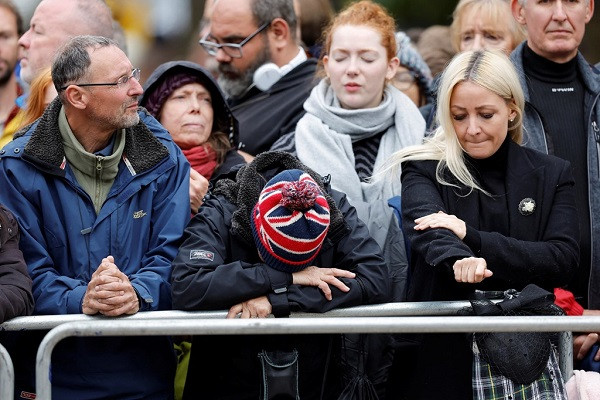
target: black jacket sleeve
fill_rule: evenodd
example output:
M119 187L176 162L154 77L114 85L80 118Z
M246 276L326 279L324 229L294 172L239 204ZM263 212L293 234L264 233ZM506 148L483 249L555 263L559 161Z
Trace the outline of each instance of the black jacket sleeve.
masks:
M332 190L332 195L344 217L347 229L333 245L331 259L324 254L319 260L331 260L332 265L316 265L320 267L330 267L349 270L356 274L356 278L340 278L351 290L345 293L332 286L332 301L326 300L319 288L293 285L289 288L287 294L291 311L316 312L323 312L338 308L387 302L391 300L389 276L380 248L370 236L367 227L358 217L355 209L348 202L345 196L339 192ZM327 249L321 250L326 253Z
M410 241L412 251L421 255L426 263L434 267L451 268L454 262L458 259L475 256L471 249L451 231L447 229L429 229L422 231L415 231L415 219L441 211L449 213L438 187L435 175L435 161L425 161L423 162L408 162L402 165L402 210L403 228Z
M3 207L0 206L0 323L17 316L29 315L33 312L34 302L32 291L32 282L28 274L26 265L21 250L19 249L18 226L17 222L12 214Z
M339 204L348 225L340 234L340 239L326 244L314 264L320 267L332 267L350 270L356 273L356 279L342 279L351 289L346 294L332 287L333 300L327 301L318 288L292 285L292 275L274 269L261 262L246 262L231 254L244 255L243 247L247 248L246 259L257 259L255 246L243 243L230 233L229 225L232 212L230 203L218 198L210 198L201 208L184 233L184 241L173 263L172 290L174 308L186 310L208 310L227 309L234 305L266 294L273 306L275 316L286 316L291 311L323 312L334 308L389 301L389 285L386 267L377 244L369 236L365 226L357 217L354 209L343 199Z
M232 210L227 210L233 206L212 196L201 207L184 232L183 242L173 263L172 280L172 299L174 308L184 310L223 310L241 302L265 295L272 291L272 282L291 284L292 275L268 267L265 263L253 263L240 260L233 260L228 257L230 246L243 246L243 244L232 242L229 226Z

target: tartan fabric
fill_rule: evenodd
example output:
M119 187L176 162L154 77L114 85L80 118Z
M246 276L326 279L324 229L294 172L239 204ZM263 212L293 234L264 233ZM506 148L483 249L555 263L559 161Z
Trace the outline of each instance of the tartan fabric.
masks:
M472 377L473 395L473 400L567 400L566 392L564 383L557 359L556 350L553 345L553 348L545 370L539 378L530 384L516 384L509 379L501 375L495 373L487 362L480 357L479 351L475 342L473 342L473 373Z

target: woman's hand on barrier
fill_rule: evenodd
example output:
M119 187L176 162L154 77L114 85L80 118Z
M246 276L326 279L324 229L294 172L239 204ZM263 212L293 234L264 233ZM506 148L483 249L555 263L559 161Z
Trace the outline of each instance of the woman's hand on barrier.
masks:
M444 228L451 231L462 240L466 235L466 226L465 222L453 215L449 215L440 210L439 212L415 219L415 230L424 230L432 228Z
M478 283L492 276L493 272L487 268L487 263L484 258L468 257L456 261L453 266L454 275L457 282L470 283Z
M231 307L227 315L227 318L234 318L240 314L240 318L266 318L271 314L272 310L272 306L267 297L266 296L262 296L235 305Z
M350 288L337 278L340 277L355 278L355 274L349 271L335 268L322 268L314 266L310 266L298 272L292 273L293 279L293 284L318 287L323 293L327 300L332 300L332 294L330 285L334 286L344 292L348 292Z

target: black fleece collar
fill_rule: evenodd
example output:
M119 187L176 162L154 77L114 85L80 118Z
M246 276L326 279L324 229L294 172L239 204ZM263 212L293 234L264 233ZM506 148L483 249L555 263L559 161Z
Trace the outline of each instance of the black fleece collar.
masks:
M58 123L58 118L62 104L57 97L47 108L34 129L24 151L23 157L45 169L58 171L65 157L64 149ZM126 129L126 133L124 153L136 173L141 173L151 168L169 155L168 149L158 140L145 124L141 120L136 126ZM29 130L30 125L16 133L15 137L22 136Z

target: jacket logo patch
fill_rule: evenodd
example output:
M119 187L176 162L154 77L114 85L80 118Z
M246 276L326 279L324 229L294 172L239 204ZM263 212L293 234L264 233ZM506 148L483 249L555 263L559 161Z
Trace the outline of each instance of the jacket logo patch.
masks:
M209 251L203 250L191 250L190 253L190 260L204 260L213 261L214 259L214 253Z
M142 210L140 210L133 213L133 217L134 219L138 219L143 217L148 214Z

